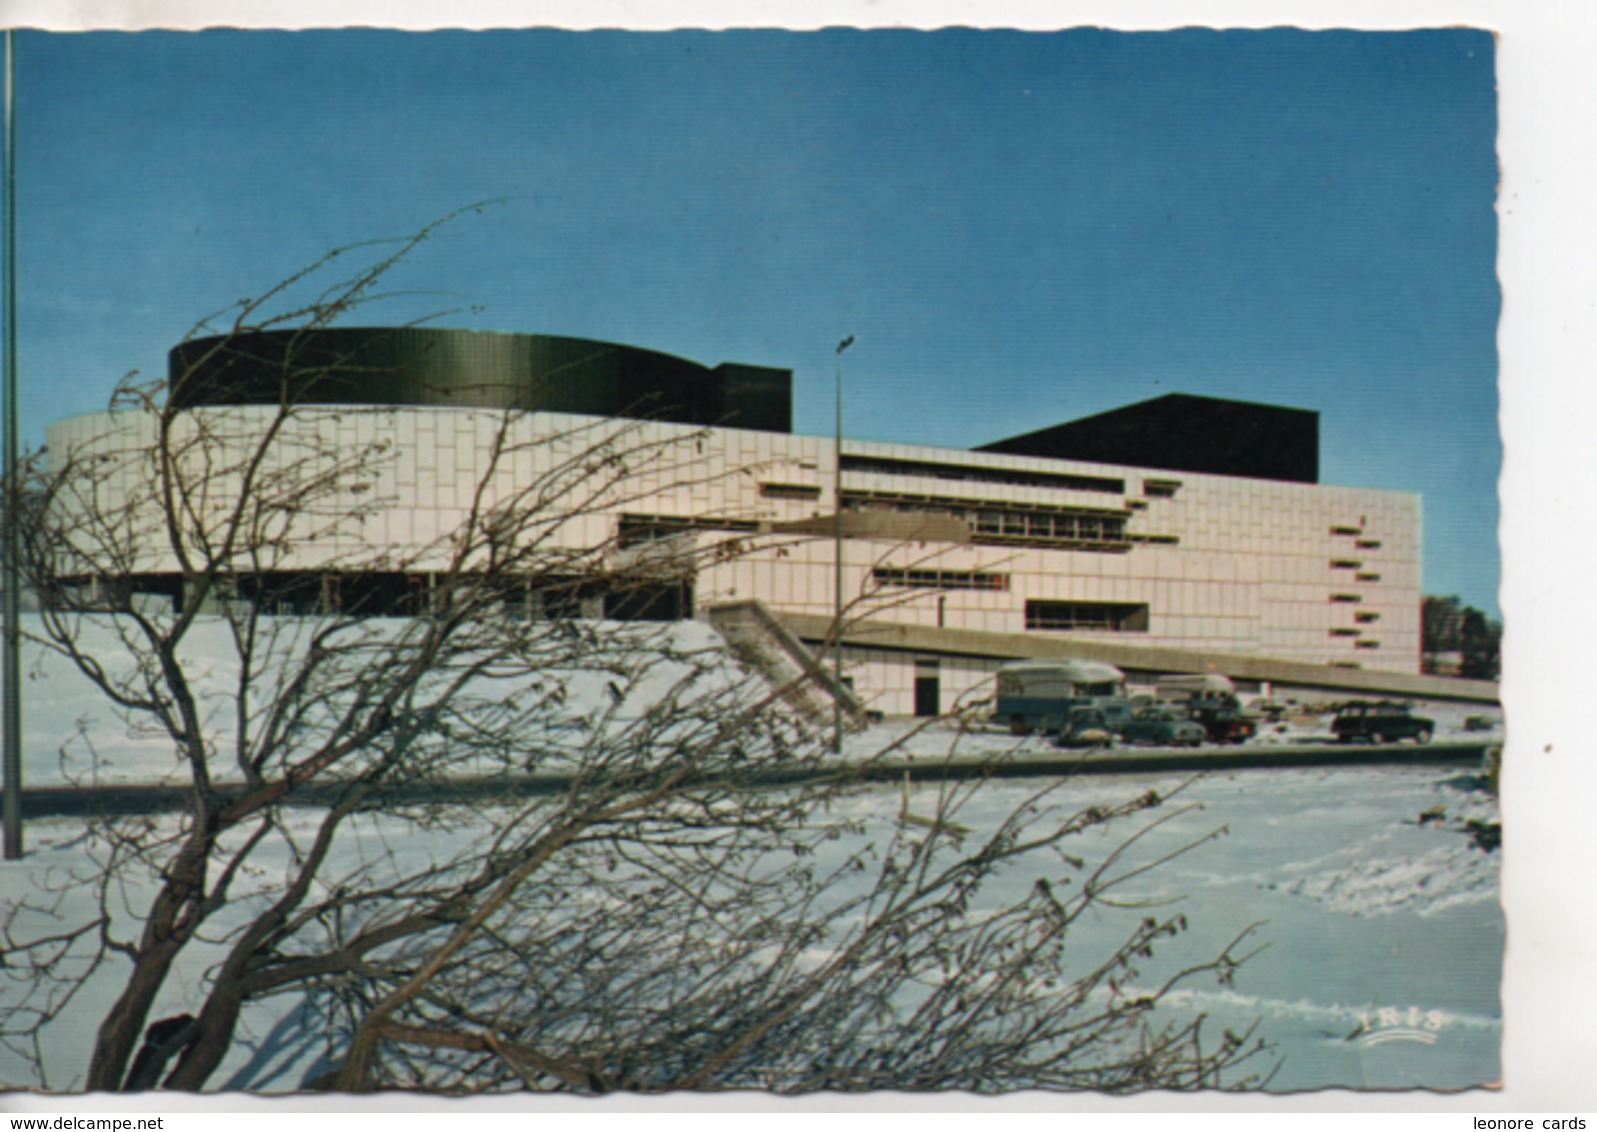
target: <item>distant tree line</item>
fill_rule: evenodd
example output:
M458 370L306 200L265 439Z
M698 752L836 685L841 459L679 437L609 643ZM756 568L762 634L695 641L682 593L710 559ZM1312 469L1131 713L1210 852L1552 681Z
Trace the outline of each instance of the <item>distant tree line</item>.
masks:
M1500 648L1502 624L1476 608L1463 605L1458 595L1441 596L1427 595L1422 600L1422 671L1428 674L1455 675L1464 678L1494 680L1500 675Z

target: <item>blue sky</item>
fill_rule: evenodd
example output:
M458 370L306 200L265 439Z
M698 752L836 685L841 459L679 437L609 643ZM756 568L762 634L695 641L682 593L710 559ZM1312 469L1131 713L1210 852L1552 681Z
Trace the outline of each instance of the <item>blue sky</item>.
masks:
M101 407L124 371L161 372L166 351L199 317L280 278L334 245L406 232L473 200L503 202L446 228L394 280L414 292L368 311L361 321L397 321L445 308L440 324L593 337L660 349L711 364L726 360L793 368L797 430L830 433L835 343L847 334L845 430L869 438L967 447L1171 391L1270 401L1319 411L1323 481L1416 491L1425 496L1425 589L1497 611L1496 214L1494 43L1485 31L1410 32L1201 31L443 32L20 33L17 38L20 348L25 436L39 440L49 419Z

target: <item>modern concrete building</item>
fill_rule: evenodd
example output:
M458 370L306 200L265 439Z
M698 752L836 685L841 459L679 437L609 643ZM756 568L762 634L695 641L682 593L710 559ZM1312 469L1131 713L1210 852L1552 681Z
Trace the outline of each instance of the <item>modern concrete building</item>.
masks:
M814 642L834 611L837 534L842 546L842 598L872 616L849 630L844 673L867 705L889 713L946 711L1009 658L1077 651L1108 658L1130 670L1229 669L1270 661L1329 674L1419 673L1421 502L1413 493L1319 485L1316 413L1178 394L969 451L871 442L792 435L789 371L733 364L711 368L637 348L551 337L459 331L362 329L188 342L171 353L172 399L191 411L192 432L238 447L261 435L285 398L299 405L272 445L282 468L360 451L376 454L349 490L360 521L323 524L297 516L268 563L238 578L237 596L289 612L324 603L401 613L423 601L429 573L445 567L449 533L536 483L566 482L572 517L551 534L548 550L605 548L607 567L635 579L659 564L650 586L606 591L602 574L574 601L529 592L519 613L689 617L723 604L757 599ZM147 511L155 417L145 413L96 413L59 422L48 433L53 455L102 465L100 505ZM180 566L153 530L117 571L124 589L182 603ZM596 451L626 463L580 476ZM225 478L211 486L217 500L230 498Z

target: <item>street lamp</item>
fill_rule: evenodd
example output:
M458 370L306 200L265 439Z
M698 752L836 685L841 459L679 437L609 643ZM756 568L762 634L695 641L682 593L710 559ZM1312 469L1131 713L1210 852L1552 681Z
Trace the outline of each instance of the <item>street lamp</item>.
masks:
M843 586L842 451L842 439L843 387L841 355L854 341L854 336L850 335L842 339L836 348L836 358L834 460L834 619L833 623L834 703L834 752L840 755L842 751L843 678L842 674Z

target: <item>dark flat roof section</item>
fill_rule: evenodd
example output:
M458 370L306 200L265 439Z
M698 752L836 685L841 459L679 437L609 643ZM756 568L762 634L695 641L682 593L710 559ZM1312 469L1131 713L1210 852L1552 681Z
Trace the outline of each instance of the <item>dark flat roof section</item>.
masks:
M1318 482L1318 415L1316 411L1182 394L1172 394L981 446L978 451L1307 483Z

